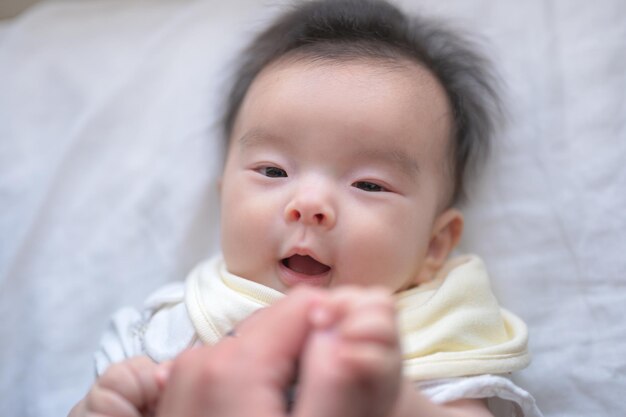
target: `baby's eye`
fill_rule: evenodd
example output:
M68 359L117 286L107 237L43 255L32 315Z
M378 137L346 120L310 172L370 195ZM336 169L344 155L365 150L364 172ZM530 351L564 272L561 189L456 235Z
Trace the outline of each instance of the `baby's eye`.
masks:
M271 178L275 178L286 177L288 176L285 170L275 167L271 166L267 166L269 167L263 167L258 169L258 170L261 174Z
M385 188L377 184L371 182L365 181L358 181L354 183L351 185L359 189L369 192L380 192L387 191Z

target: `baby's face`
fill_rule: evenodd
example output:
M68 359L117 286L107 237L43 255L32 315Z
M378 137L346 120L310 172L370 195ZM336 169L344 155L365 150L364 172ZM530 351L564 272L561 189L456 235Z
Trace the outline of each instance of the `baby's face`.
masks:
M441 222L443 200L450 187L445 165L450 126L448 106L442 89L428 71L408 62L405 68L390 68L368 62L300 62L279 63L266 68L252 84L243 103L234 127L222 182L221 228L223 253L230 272L282 291L299 284L332 287L345 284L382 285L394 291L408 288L424 277L430 253L442 256L432 244Z

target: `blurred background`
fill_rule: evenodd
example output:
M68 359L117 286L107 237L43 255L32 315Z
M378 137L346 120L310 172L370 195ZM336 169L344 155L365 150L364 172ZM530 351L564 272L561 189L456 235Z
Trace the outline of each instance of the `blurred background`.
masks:
M288 0L57 0L46 2L0 0L0 360L0 416L41 417L63 416L86 391L94 376L92 354L112 312L125 305L139 307L149 293L167 282L180 281L197 262L218 250L218 183L223 145L218 122L234 60L245 44ZM482 255L493 278L493 288L504 305L528 322L533 364L512 378L533 394L546 415L552 417L625 416L626 364L626 240L626 3L622 0L397 0L406 10L440 18L473 35L502 74L509 117L480 179L471 184L462 250Z
M16 16L20 13L24 11L29 7L34 4L38 2L38 0L0 0L0 20L4 19L8 19Z

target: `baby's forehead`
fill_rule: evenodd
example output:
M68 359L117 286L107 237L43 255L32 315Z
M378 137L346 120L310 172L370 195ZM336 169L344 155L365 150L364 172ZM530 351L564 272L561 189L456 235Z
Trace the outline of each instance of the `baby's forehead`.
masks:
M406 57L378 57L356 56L327 56L323 57L315 56L310 56L305 53L293 52L281 57L265 66L259 73L256 78L268 73L286 71L300 71L315 70L319 73L327 73L330 77L340 73L358 75L365 73L374 78L401 77L411 81L422 88L429 87L435 92L446 96L445 90L436 76L423 64L413 59Z
M288 110L307 112L317 111L322 123L324 118L342 117L344 123L364 135L373 130L380 136L389 140L387 132L393 133L399 127L415 135L426 136L436 136L447 142L452 132L452 114L445 91L435 76L423 66L407 59L393 61L367 58L351 59L313 59L297 56L287 57L269 65L256 77L244 99L242 113L253 111L257 113L261 112L268 118L278 118L277 110L284 114L285 108L275 109L271 106L280 100L288 100ZM306 107L315 100L324 102L322 108Z
M248 90L246 97L261 83L263 90L299 87L305 87L315 82L315 93L334 90L339 85L346 83L358 87L365 86L360 96L350 95L346 98L353 98L361 102L365 100L375 102L383 97L392 96L394 101L403 103L402 113L418 116L423 113L430 113L437 124L444 124L451 128L452 120L452 113L446 91L434 74L422 64L407 58L386 59L366 57L315 58L291 54L269 64L259 73ZM302 101L307 101L308 96L301 96ZM341 96L334 99L340 100Z

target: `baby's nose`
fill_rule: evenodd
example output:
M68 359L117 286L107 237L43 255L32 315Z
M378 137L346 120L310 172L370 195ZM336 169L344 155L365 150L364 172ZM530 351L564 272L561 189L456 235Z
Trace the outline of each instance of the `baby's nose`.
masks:
M332 228L336 222L334 209L332 207L330 199L318 192L312 190L298 193L289 203L285 210L285 220L288 222L299 222L306 225L313 226L322 226L328 228Z

